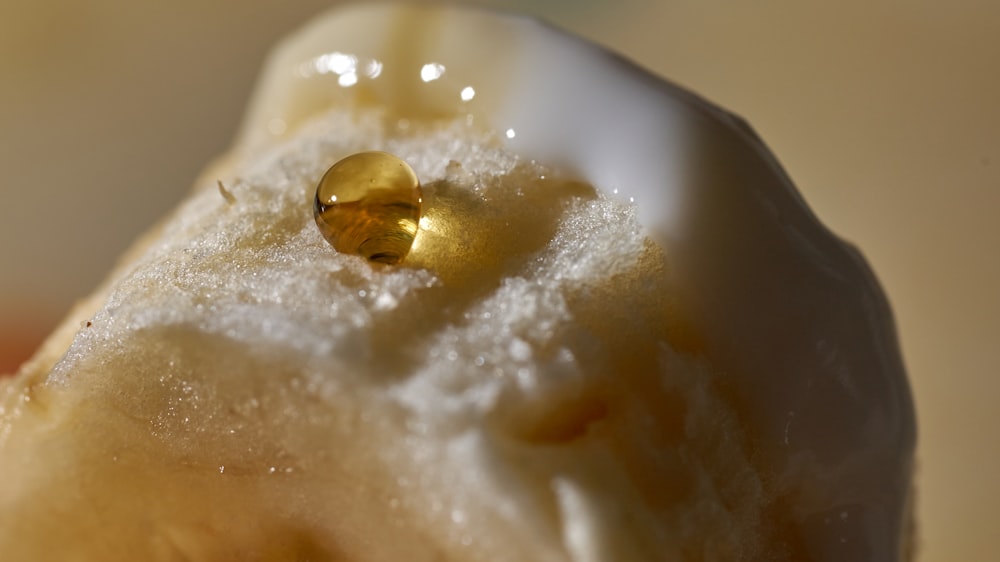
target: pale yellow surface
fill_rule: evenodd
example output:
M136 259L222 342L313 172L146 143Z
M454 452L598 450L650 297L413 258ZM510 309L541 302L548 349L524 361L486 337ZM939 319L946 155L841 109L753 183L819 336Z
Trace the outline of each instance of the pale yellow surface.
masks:
M887 290L898 318L901 341L916 396L920 427L919 494L923 561L984 560L991 555L1000 497L1000 454L995 444L1000 422L994 402L1000 397L996 340L1000 333L1000 266L996 248L1000 234L1000 90L1000 4L970 1L950 3L872 3L853 0L815 7L789 0L751 3L633 2L520 3L552 20L621 51L654 70L745 116L774 150L820 218L863 249ZM263 54L274 40L329 3L316 0L283 3L222 1L207 5L193 0L139 5L118 0L32 2L0 6L0 160L4 204L0 208L0 319L9 330L24 309L54 322L71 300L88 292L128 242L183 195L198 169L229 142Z

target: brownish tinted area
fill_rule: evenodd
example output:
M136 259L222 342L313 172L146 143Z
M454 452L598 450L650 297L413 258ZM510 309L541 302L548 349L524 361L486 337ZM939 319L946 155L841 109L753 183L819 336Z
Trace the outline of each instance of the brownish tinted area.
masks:
M0 378L13 374L23 362L30 358L30 357L41 343L45 335L43 327L33 323L30 319L20 320L13 318L5 321L0 327Z

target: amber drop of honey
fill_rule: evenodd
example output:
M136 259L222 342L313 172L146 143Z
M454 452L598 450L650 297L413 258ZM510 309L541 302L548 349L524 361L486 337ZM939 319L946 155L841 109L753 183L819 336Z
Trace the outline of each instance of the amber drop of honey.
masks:
M389 264L399 263L409 252L416 234L420 217L422 196L419 180L410 165L390 153L372 151L354 154L339 161L330 168L319 182L314 205L314 216L319 229L338 252L360 255L371 261Z

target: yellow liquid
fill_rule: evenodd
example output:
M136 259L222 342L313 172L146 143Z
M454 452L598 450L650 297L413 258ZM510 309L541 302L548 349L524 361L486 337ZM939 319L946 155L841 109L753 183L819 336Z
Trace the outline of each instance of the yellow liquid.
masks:
M421 187L415 172L402 160L385 152L362 152L350 156L334 164L322 178L317 189L314 210L315 220L324 236L338 252L360 255L371 261L389 264L399 263L409 252L416 234L421 211Z

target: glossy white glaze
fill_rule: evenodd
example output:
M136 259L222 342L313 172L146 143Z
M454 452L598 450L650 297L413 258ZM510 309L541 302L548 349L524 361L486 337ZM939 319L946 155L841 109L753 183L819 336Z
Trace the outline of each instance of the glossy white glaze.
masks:
M246 147L289 132L309 117L335 104L377 104L403 119L466 113L523 157L572 171L603 191L636 204L640 220L667 255L677 277L678 297L709 361L724 374L752 432L758 463L777 495L791 506L793 523L816 561L899 560L907 524L915 433L913 406L887 302L859 252L834 236L812 215L771 153L741 119L599 47L529 19L451 8L425 8L378 5L341 8L315 21L272 55L239 141Z

